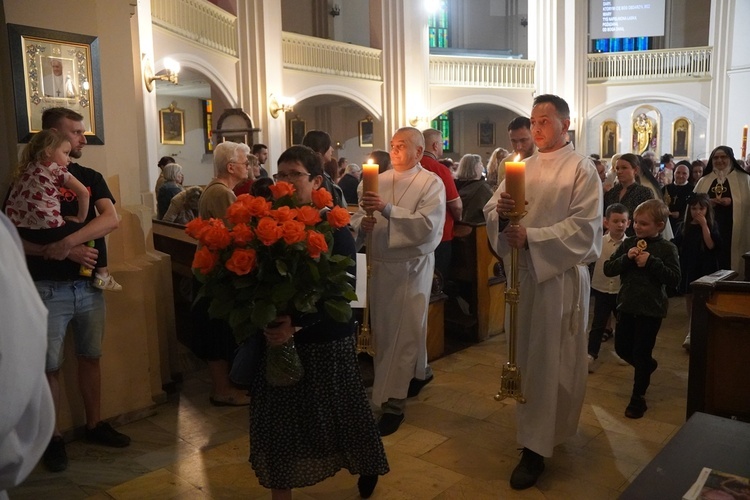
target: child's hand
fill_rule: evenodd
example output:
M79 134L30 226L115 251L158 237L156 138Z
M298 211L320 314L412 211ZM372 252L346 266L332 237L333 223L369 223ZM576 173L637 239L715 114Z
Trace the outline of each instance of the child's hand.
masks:
M705 216L701 214L698 214L693 217L693 219L697 225L698 223L701 227L705 227L707 226L707 222Z
M640 249L636 247L632 247L632 248L628 250L627 257L632 260L634 260L640 255L641 251Z
M80 218L76 216L66 216L65 215L64 220L77 223L81 223L85 222L85 218Z
M650 255L650 253L645 251L641 251L637 256L635 259L637 266L642 268L646 266L647 261Z

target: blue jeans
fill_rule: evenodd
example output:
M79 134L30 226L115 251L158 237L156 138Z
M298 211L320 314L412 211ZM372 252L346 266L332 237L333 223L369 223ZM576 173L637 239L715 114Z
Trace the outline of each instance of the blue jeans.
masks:
M94 287L89 280L77 280L75 281L36 281L35 285L40 296L48 311L48 344L46 360L46 372L58 371L63 361L63 347L68 325L72 323L76 355L95 359L101 357L105 320L105 303L102 291Z

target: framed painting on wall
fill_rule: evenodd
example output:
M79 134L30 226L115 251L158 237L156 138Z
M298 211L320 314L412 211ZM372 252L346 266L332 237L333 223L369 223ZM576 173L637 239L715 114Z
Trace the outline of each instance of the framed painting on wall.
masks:
M478 145L481 147L493 147L495 144L495 122L482 122L478 124Z
M161 137L161 143L168 145L184 145L184 111L180 109L176 108L174 101L169 107L159 110Z
M104 135L99 58L99 45L97 37L76 34L12 24L8 24L12 76L16 115L16 128L19 142L28 142L33 135L42 129L42 114L44 110L57 107L65 107L82 115L88 144L104 145Z
M608 120L603 122L601 126L600 145L600 153L601 157L606 159L611 158L617 153L617 145L619 144L618 137L618 123L612 120Z
M682 117L675 120L672 127L672 153L674 157L681 157L685 158L689 157L690 145L691 122L686 118Z
M306 133L306 124L304 120L296 118L289 121L289 146L302 144L303 139Z
M359 147L373 147L374 143L374 122L370 118L359 121Z

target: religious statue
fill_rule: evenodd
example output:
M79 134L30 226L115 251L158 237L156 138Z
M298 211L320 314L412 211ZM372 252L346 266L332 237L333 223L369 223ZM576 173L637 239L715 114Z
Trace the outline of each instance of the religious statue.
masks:
M644 113L640 113L637 117L633 126L635 139L634 144L636 148L636 153L641 154L650 149L654 130L653 121Z

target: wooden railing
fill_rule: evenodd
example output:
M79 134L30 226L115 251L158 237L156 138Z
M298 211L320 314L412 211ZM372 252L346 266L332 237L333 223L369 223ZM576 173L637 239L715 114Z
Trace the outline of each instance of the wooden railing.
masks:
M205 0L151 0L152 19L154 24L187 39L229 55L238 57L237 17Z
M712 46L689 48L595 54L588 54L588 83L653 83L657 81L674 80L691 81L696 79L705 80L711 79Z
M288 32L284 32L282 36L283 56L284 68L370 80L382 81L381 50L320 38L307 36Z
M436 55L430 55L430 84L445 86L519 89L534 89L534 76L535 62L521 59Z

